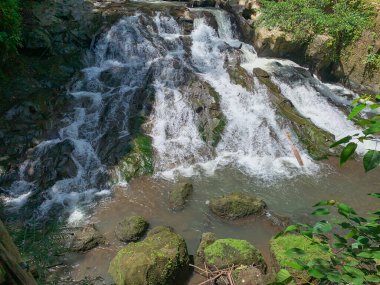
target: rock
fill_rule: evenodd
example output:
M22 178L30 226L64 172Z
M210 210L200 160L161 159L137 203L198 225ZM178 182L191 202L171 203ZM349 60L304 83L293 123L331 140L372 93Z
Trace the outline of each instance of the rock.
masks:
M153 159L152 142L151 138L145 135L140 135L132 141L132 149L129 154L124 157L119 164L118 168L120 172L126 181L130 181L132 178L137 177L144 175L153 173L154 166L153 165Z
M77 252L82 251L86 251L92 249L97 246L105 243L105 239L99 232L96 228L94 224L90 224L80 228L76 231L74 233L73 239L70 246L70 250L73 251Z
M169 192L169 207L173 210L179 210L183 209L185 205L188 200L188 198L191 194L193 190L193 185L190 183L181 183L177 185Z
M266 207L265 202L255 196L241 193L230 193L232 194L225 195L221 197L215 198L211 200L209 206L211 211L216 215L222 218L230 220L234 220L255 214L261 214Z
M192 8L199 7L215 7L216 3L216 0L191 0L187 5Z
M266 265L262 256L260 252L251 244L247 240L231 239L219 239L204 248L204 254L205 262L208 266L212 268L216 268L220 269L227 268L233 265L245 265L249 266L254 265L266 270Z
M175 233L171 229L164 227L158 227L149 232L148 236L145 240L138 242L129 244L117 253L117 254L112 260L109 267L109 272L114 281L118 285L158 285L175 284L175 280L186 275L188 268L189 258L185 241L181 236Z
M232 274L234 281L236 285L265 285L264 278L262 271L259 268L251 266L241 266L233 271Z
M204 262L205 262L204 249L209 245L210 245L217 240L217 238L215 234L211 232L207 232L202 234L201 240L196 253L195 260L195 265L199 266L203 266Z
M269 99L276 107L279 114L290 121L293 130L302 144L304 145L311 157L318 160L327 158L330 155L336 155L336 152L329 147L335 140L334 135L326 131L319 128L312 123L310 119L304 117L300 114L289 100L281 94L280 88L271 80L270 76L266 71L256 67L253 72L258 78L260 82L266 86L269 92ZM297 74L294 76L305 76L305 74Z
M121 222L118 224L115 230L115 233L118 239L125 242L134 241L140 239L147 229L149 225L147 221L141 216L132 216L126 218Z
M306 58L311 69L319 73L324 72L331 72L327 69L329 69L334 60L334 49L332 48L333 44L333 39L331 36L323 35L317 35L309 44L306 50Z
M275 238L272 238L270 242L271 250L276 260L281 267L287 267L287 265L292 259L288 257L287 251L292 248L298 248L306 252L306 254L297 256L301 262L306 264L311 261L319 258L326 261L330 261L330 260L333 255L330 249L326 247L326 245L315 243L308 238L300 235L286 235Z
M294 40L291 34L283 32L276 28L274 29L270 29L263 27L259 27L255 29L255 34L253 42L255 49L260 56L277 57L284 57L288 58L295 54L299 54L304 47Z

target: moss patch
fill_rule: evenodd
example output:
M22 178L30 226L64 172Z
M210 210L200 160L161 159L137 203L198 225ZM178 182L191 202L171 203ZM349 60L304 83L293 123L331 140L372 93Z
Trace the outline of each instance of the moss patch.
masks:
M262 256L260 252L251 244L247 240L229 239L218 239L210 245L206 246L204 250L205 261L207 265L212 266L219 268L225 268L234 264L237 265L253 265L253 264L261 266L265 264Z
M154 170L153 159L152 143L152 139L148 136L144 135L138 135L132 142L132 149L130 153L122 160L120 166L120 170L126 181L130 181L134 177L136 177L148 174L152 174Z
M307 263L313 260L317 259L321 259L326 261L330 261L332 254L330 250L325 250L323 245L314 243L309 239L303 236L297 235L288 235L284 236L281 236L277 238L273 238L270 243L272 252L275 256L277 261L281 267L286 267L288 263L292 261L292 260L286 253L289 249L294 248L298 248L303 250L307 254L299 256L299 260L304 263Z
M149 225L147 221L141 216L133 216L125 218L122 222L121 221L118 225L115 230L115 233L118 239L122 241L135 241L139 239L144 234L147 229Z
M154 285L161 285L172 284L176 277L180 276L187 267L189 260L186 244L183 238L173 232L168 228L160 227L152 230L146 239L140 242L129 244L118 253L110 263L109 272L117 285L122 285L126 284L135 285L139 284Z

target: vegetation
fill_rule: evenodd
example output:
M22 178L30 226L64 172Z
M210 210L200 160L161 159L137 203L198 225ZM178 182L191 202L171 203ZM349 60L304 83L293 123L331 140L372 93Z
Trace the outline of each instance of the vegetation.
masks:
M282 31L290 32L294 35L295 39L301 42L307 42L314 38L317 34L325 34L332 37L331 47L335 49L337 55L339 55L342 49L349 44L358 39L363 31L373 25L373 21L374 11L372 5L363 0L293 0L281 1L261 0L262 6L262 14L259 20L259 24L271 27L279 27Z
M20 13L20 6L18 0L2 0L0 3L0 50L1 48L0 62L4 61L11 55L17 53L17 49L21 44L21 29L22 19Z
M380 139L375 135L380 133L380 114L373 115L369 118L363 118L362 112L366 109L369 109L374 111L380 108L380 95L364 95L353 101L354 106L347 119L354 121L359 126L365 128L362 132L344 137L331 145L332 148L344 144L346 144L341 153L340 158L340 164L342 165L349 160L348 159L354 155L359 143L368 142L373 142L373 149L368 149L363 158L363 165L366 172L372 170L380 165L380 152L377 148L377 145L380 141Z
M280 259L280 264L283 268L278 272L276 284L288 284L292 282L296 282L296 284L352 284L356 285L365 284L379 284L380 280L379 266L377 262L380 258L380 209L374 213L370 213L368 217L364 218L358 215L353 208L346 204L332 200L328 201L322 201L315 205L316 210L311 214L315 216L322 216L329 215L331 208L335 209L340 218L319 221L315 225L303 224L290 225L274 239L282 239L291 233L296 233L309 241L319 251L302 248L303 243L294 243L294 247L290 248L285 252L286 258ZM331 261L326 259L326 255L332 250ZM371 196L380 198L380 193L372 193ZM324 252L321 254L314 254L318 252Z

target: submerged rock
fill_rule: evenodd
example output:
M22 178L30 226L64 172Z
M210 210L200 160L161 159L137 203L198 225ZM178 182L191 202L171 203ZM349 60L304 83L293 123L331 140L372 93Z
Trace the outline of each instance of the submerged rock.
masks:
M147 229L149 225L147 221L141 216L133 216L125 218L122 222L118 224L115 230L115 233L118 239L125 242L134 241L135 241L141 238Z
M188 198L191 194L193 190L193 185L190 183L180 183L170 190L169 195L169 207L173 210L179 210L183 209L188 200Z
M150 231L147 238L141 242L131 243L118 252L110 263L109 272L113 279L117 285L161 285L174 284L175 280L184 276L188 269L189 258L185 241L181 236L175 233L170 229L166 227L157 227Z
M73 239L70 246L70 250L75 251L86 251L92 249L97 246L105 243L105 238L101 235L97 229L94 224L90 224L78 229L74 234Z
M233 269L232 276L234 281L236 285L265 285L263 273L262 272L259 268L251 266L242 266L238 268L234 270Z
M247 240L231 239L219 239L204 247L203 253L204 251L204 261L206 265L212 268L216 268L220 269L227 268L233 265L245 265L249 266L254 265L266 270L266 265L262 256L260 252L251 244Z
M266 207L265 202L255 196L241 193L232 193L211 200L209 206L211 211L216 215L222 218L226 219L233 220L241 218L255 214L261 214Z

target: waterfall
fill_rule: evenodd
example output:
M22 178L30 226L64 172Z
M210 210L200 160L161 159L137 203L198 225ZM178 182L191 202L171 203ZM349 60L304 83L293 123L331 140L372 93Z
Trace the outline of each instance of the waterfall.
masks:
M304 117L309 118L317 126L339 137L359 130L347 120L345 113L339 109L350 101L336 95L336 86L325 85L310 75L299 81L291 79L300 67L291 61L259 58L253 47L238 40L238 35L227 13L217 9L210 9L218 25L217 31L208 23L205 17L195 17L191 34L185 34L179 21L167 14L157 13L153 16L142 14L124 17L102 36L89 58L89 63L75 79L67 92L71 99L71 110L63 120L64 127L59 130L57 138L40 143L20 168L20 180L15 182L6 191L5 202L11 207L20 207L33 197L38 197L37 217L44 217L53 212L63 212L70 222L74 223L86 216L89 207L93 207L97 197L111 194L110 171L129 150L128 145L132 138L131 121L140 111L150 115L146 133L153 138L154 167L157 176L173 179L177 176L191 176L200 172L210 175L218 168L235 167L247 174L267 182L299 175L311 175L318 172L320 165L312 160L294 135L292 142L286 136L291 131L290 122L280 116L270 100L267 88L254 78L253 67L261 67L270 73L274 83L278 85L284 95ZM220 138L214 145L207 140L207 135L201 133L200 123L214 125L215 118L209 117L216 107L220 109L225 125ZM252 81L251 87L243 86L233 81L229 72L231 67L241 67ZM143 109L148 90L153 90L154 102L151 112ZM301 167L292 152L292 144L297 148L304 163ZM216 92L218 98L211 98L211 92ZM285 77L290 69L292 76Z

